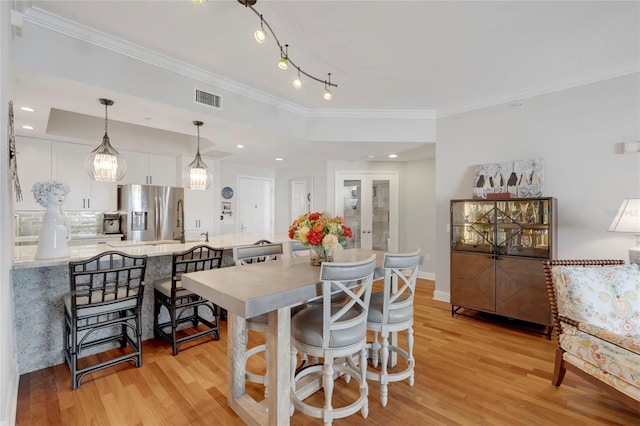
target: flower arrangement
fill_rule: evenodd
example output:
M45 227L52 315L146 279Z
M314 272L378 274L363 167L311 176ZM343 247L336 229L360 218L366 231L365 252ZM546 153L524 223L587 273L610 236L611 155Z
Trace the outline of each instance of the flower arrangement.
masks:
M323 260L331 260L331 251L339 245L343 247L346 246L347 238L353 237L351 229L344 224L344 218L340 217L333 217L327 212L315 212L302 215L291 224L289 228L289 238L297 240L306 246L312 246L315 250L318 259L317 264ZM313 254L314 250L312 250L312 263L313 261Z

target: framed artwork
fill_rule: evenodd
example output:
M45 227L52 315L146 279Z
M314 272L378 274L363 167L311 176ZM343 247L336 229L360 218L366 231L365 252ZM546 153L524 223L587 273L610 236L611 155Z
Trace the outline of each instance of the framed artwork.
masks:
M479 199L496 198L529 198L542 196L544 183L544 164L542 158L476 165L473 186L473 198Z

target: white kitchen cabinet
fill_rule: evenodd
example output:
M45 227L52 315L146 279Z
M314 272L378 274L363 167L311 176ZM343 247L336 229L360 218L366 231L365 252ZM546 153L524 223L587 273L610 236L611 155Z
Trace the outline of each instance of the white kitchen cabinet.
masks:
M176 158L174 157L155 154L142 153L130 151L120 151L127 163L127 171L120 184L146 184L164 186L176 186Z
M214 224L216 215L215 206L215 191L213 183L207 190L198 190L184 189L185 209L185 234L188 239L201 239L201 233L208 232L211 238L214 234ZM213 174L214 159L202 158ZM185 167L194 159L192 158L182 157L182 166ZM218 217L221 212L217 212Z
M70 191L65 200L64 210L111 211L115 211L117 207L117 183L97 182L92 180L84 169L85 158L94 147L85 145L59 142L52 142L52 178L69 185Z
M31 191L33 185L37 182L50 180L52 175L52 161L51 149L52 143L46 140L20 137L16 137L16 147L17 155L18 175L22 192L23 201L17 202L13 195L14 210L43 210L43 207L36 202Z

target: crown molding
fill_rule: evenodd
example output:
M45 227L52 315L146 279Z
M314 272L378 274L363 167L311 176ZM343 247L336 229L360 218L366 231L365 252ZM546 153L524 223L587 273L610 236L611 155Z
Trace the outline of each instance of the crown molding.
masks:
M306 117L313 118L339 118L384 119L436 119L436 111L432 110L367 110L345 109L309 109Z
M508 103L572 88L594 83L636 73L640 73L640 60L625 64L611 67L579 76L521 90L506 93L489 98L467 103L437 111L437 118L455 115L480 109Z

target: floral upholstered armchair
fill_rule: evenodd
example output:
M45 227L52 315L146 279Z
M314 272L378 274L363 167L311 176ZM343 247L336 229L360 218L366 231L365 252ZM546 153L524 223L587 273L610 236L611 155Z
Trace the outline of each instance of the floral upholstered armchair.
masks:
M580 375L597 385L615 393L621 400L640 411L640 271L637 264L626 264L621 260L556 260L544 262L545 276L551 307L555 322L554 327L558 340L552 384L559 387L567 369Z

